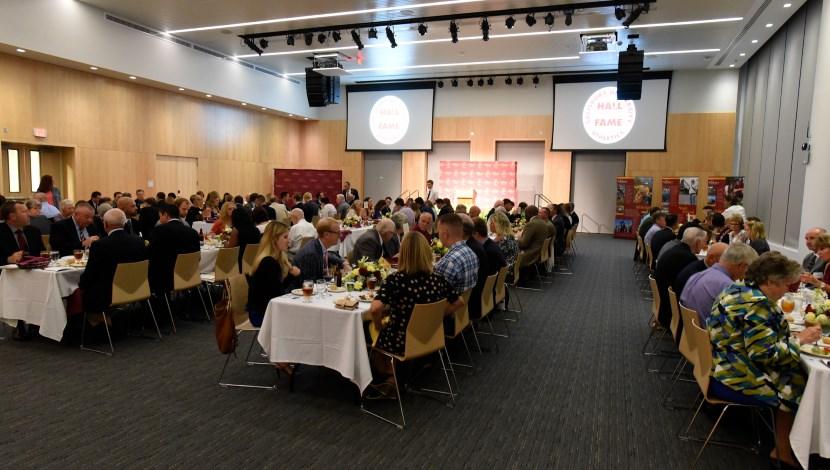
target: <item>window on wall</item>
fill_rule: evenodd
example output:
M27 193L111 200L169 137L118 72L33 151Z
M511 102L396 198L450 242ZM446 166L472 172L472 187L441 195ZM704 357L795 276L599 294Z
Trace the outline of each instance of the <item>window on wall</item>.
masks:
M36 192L39 186L41 176L40 161L40 152L33 149L30 153L30 164L31 188L32 192Z
M7 155L8 159L9 183L9 193L20 193L20 182L19 159L19 152L15 149L8 149Z

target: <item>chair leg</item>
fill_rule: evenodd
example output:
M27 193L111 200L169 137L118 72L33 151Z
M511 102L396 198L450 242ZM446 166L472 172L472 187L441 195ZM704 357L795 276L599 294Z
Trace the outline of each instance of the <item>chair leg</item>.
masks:
M258 362L250 360L250 354L253 349L254 344L256 344L257 340L257 334L253 334L248 350L246 354L245 359L246 364L250 366L253 365L262 365L273 366L272 362Z
M277 390L276 382L273 386L254 385L224 382L222 380L232 354L237 357L235 352L225 355L227 356L221 373L218 382L219 385L223 387L250 388L273 390ZM272 367L278 376L279 374L275 367ZM271 366L274 364L266 363L260 363L265 364ZM253 335L254 342L257 336ZM237 331L237 337L241 334ZM250 348L249 346L248 354L250 354ZM247 355L246 357L246 363L247 361ZM251 348L253 345L252 341Z
M103 319L110 349L110 353L105 351L86 347L84 341L85 331L87 320L87 314L85 311L83 315L82 336L82 340L80 348L82 350L93 352L110 356L114 355L114 348L111 337L107 322L107 318L106 313L102 312Z
M214 318L216 313L215 308L215 304L212 298L211 289L210 290L211 284L209 283L205 283L206 290L208 298L213 314Z
M177 332L174 319L173 316L172 311L168 297L168 293L163 293L165 301L167 307L171 323L172 329L172 333L175 334Z
M460 393L460 388L454 369L454 364L451 360L448 350L447 350L446 345L444 349L444 353L447 357L447 366L452 374L453 378L453 382L455 383L456 389L456 394ZM439 349L439 355L442 353ZM442 369L443 367L443 360L442 362ZM444 372L446 373L446 369Z
M203 306L207 321L211 323L212 319L209 312L202 293L201 290L201 284L198 286L196 286L196 290Z
M479 342L477 333L475 327L472 322L471 324L470 322L470 327L473 334L477 349L479 354L482 355L483 353L482 349Z
M731 405L726 405L721 412L709 433L706 438L695 459L692 464L692 468L695 468L706 447L714 434L719 424L725 413Z
M365 399L361 399L361 411L397 427L398 429L403 430L405 426L405 416L401 398L399 384L393 357L388 356L391 362L391 366L395 383L395 389L401 415L401 423L395 422L377 413L373 412L366 408L365 403Z
M162 335L155 315L152 306L150 299L146 300L149 311L159 338L160 339L162 339Z

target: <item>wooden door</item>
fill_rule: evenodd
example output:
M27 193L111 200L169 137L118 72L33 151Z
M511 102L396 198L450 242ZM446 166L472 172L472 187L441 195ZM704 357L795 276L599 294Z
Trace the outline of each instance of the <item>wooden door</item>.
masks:
M62 148L52 147L44 147L21 144L8 143L2 145L2 174L0 192L8 197L19 199L27 199L32 197L36 191L42 175L51 175L55 186L59 187L66 196L65 165Z
M198 159L189 157L185 157L165 156L159 155L156 157L155 190L167 193L174 192L177 196L188 198L198 190Z

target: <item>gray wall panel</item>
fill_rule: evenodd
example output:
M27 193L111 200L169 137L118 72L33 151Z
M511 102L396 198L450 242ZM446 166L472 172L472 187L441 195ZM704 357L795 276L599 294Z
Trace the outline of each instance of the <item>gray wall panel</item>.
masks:
M784 66L786 39L786 32L774 36L767 46L770 52L767 86L766 92L767 96L764 112L764 129L758 187L758 204L756 208L755 215L763 221L772 223L770 210L772 205L773 191L773 182L775 178L775 166L779 128L780 107L782 96L782 78ZM783 241L783 239L774 240L778 242Z
M757 214L759 205L759 187L765 127L764 111L766 107L767 93L767 86L769 75L769 63L770 49L765 47L752 59L756 66L755 71L755 96L752 111L752 139L750 144L749 163L745 176L746 180L745 184L746 188L754 188L754 191L745 191L744 205L748 214Z

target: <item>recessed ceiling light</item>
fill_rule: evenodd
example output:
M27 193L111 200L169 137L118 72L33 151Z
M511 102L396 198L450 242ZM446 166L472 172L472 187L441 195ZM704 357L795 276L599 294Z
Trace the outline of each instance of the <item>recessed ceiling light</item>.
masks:
M129 79L131 80L135 80L138 78L134 76L129 76Z
M743 52L738 54L740 55L738 56L742 57L746 56L746 53Z
M89 68L94 71L98 70L98 67L94 66L90 66Z
M243 102L240 104L243 106L247 106L247 103Z
M735 66L735 64L730 64L729 66L730 68L734 68Z
M293 117L295 115L291 114L288 114L289 117Z
M208 98L212 98L213 95L209 94L204 95Z
M308 117L304 117L304 120L309 120L309 118Z
M26 51L26 50L21 48L17 48L16 51L19 53L25 53Z
M764 26L767 28L769 28L773 27L773 24L772 23L768 23Z
M260 109L264 111L268 109L264 107L262 107L262 108Z
M790 3L784 3L783 6L783 8L789 8L793 5Z
M720 49L692 49L688 50L676 50L662 51L646 52L643 54L647 56L660 55L683 54L701 53L714 52L720 52Z
M185 89L181 87L179 87L178 90L181 91L185 91Z
M759 43L758 42L758 40L756 39L754 39L750 42L753 44Z

